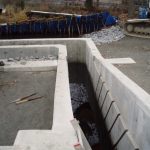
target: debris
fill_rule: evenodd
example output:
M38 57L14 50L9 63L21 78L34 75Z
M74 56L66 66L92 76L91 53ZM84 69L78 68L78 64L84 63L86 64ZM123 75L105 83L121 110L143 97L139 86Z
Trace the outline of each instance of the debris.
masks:
M100 45L104 43L110 43L114 41L117 41L125 37L124 33L123 32L119 26L111 26L113 27L103 29L97 32L94 32L90 34L86 34L81 37L88 38L92 38L92 39L96 45Z
M82 128L83 132L84 132L87 139L91 146L95 145L96 144L100 143L100 140L98 131L95 123L93 118L93 113L91 108L88 102L88 94L85 86L84 85L84 84L71 83L70 85L71 99L74 115L74 117L78 120L79 120L81 128Z
M8 58L8 60L6 61L10 62L14 62L14 59L12 58Z
M40 59L39 56L36 56L35 59Z
M21 104L26 102L35 100L40 99L41 99L45 96L34 97L36 98L30 98L36 95L38 93L33 93L33 94L20 98L14 101L10 102L10 105L12 103Z
M4 62L2 61L0 61L0 66L5 66Z
M38 93L33 93L33 94L20 98L9 103L13 103L18 102L22 100L24 100L37 94Z
M94 145L98 143L99 143L100 138L99 137L97 128L95 123L91 123L89 122L87 123L89 127L92 132L91 133L93 134L86 136L91 146L92 145L93 146Z
M70 86L71 98L73 110L74 113L77 109L78 108L84 103L88 102L88 98L86 89L84 85L82 84L71 83Z
M26 99L16 102L16 104L19 104L31 101L39 99L41 99L45 96L41 96L39 97L38 97L30 99Z
M23 59L20 63L20 64L25 65L26 65L27 62L24 60Z
M0 86L10 85L14 85L17 81L15 80L11 82L5 82L0 84Z
M22 59L20 57L16 57L15 59L16 61L20 61Z

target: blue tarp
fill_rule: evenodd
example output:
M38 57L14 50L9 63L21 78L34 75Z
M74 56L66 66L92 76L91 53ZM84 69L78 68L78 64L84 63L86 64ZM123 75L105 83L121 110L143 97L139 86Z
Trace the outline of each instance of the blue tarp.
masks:
M107 26L115 25L116 23L116 18L110 15L109 12L105 12L101 13L96 13L88 15L82 16L75 16L71 17L71 16L65 18L61 20L55 20L31 21L17 24L7 25L0 25L0 34L6 35L13 34L32 34L30 33L41 34L48 33L54 35L52 34L62 33L66 34L66 32L70 31L68 30L69 28L72 33L76 33L79 34L79 29L82 34L87 33L94 32L92 31L100 30L102 27Z
M148 8L144 7L139 7L139 19L146 19L147 18Z

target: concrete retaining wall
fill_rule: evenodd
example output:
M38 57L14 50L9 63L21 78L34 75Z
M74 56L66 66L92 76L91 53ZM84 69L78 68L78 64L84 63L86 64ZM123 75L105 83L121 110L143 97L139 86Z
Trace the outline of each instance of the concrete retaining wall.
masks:
M56 70L57 68L57 60L59 53L59 45L58 47L53 45L23 45L25 46L17 45L14 46L1 46L0 49L0 60L4 62L5 66L0 66L0 71L40 71L47 71ZM37 61L35 61L36 57L37 59ZM32 59L34 59L35 60L33 62ZM44 58L46 59L43 59Z
M85 53L86 41L83 39L75 39L71 38L73 39L54 39L56 40L48 39L30 39L22 40L24 39L18 40L0 40L0 46L11 45L45 45L54 44L52 45L57 44L66 45L67 49L68 58L67 56L67 58L69 62L80 62L84 63L85 57Z
M58 56L59 50L60 49L56 46L52 45L51 46L45 45L40 45L36 44L38 45L28 45L20 46L22 45L10 46L0 46L0 59L14 58L19 57L25 58L28 57L38 57L39 59L43 58L44 55L45 57L49 55L56 56L54 57Z
M149 128L150 118L150 103L149 99L150 97L148 93L147 93L141 88L110 63L108 62L101 56L93 42L89 39L36 39L30 40L13 40L9 41L9 40L0 41L0 45L13 45L24 44L24 45L41 43L39 44L63 44L67 46L68 55L68 62L79 62L86 63L88 69L91 77L99 105L99 107L102 113L107 126L108 132L112 138L112 143L113 141L114 146L120 150L131 150L136 149L149 150L150 144L150 132Z
M25 45L14 46L10 45L11 46L1 46L0 49L0 54L2 59L7 58L1 54L5 54L3 53L7 51L7 56L14 58L20 56L21 57L31 56L35 57L36 56L41 57L46 56L49 54L54 56L58 56L57 70L56 81L55 89L54 102L53 123L52 130L20 130L18 133L14 143L14 146L10 147L0 147L0 150L15 149L19 146L21 146L25 149L38 150L50 150L48 149L61 150L63 149L68 150L73 150L74 148L74 144L78 143L76 134L74 129L70 122L73 118L73 115L71 101L69 85L68 69L67 58L67 53L66 46L62 45L33 45L29 46Z

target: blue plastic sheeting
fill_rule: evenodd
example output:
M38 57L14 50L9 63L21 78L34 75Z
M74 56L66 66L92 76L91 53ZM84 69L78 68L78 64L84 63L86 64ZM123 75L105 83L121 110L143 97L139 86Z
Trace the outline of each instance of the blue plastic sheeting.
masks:
M22 34L28 33L30 30L30 28L29 23L23 23L17 26L19 26L19 33Z
M38 22L38 21L34 23L34 32L38 34L41 33L41 22Z
M139 7L139 18L142 19L146 19L147 17L148 9L145 7Z
M27 34L33 34L31 33L40 34L47 34L55 35L59 33L63 34L67 34L70 35L70 33L73 34L83 34L88 33L99 30L103 27L106 26L116 25L116 18L110 15L109 12L104 12L102 13L98 13L82 16L67 16L66 18L59 20L48 20L32 21L20 23L19 24L3 25L0 26L0 34L5 35L11 35L22 34L20 35Z
M104 12L100 15L102 15L102 21L105 26L106 21L110 14L108 13L110 12Z
M104 12L103 14L102 12L102 17L103 25L106 26L111 26L116 24L117 22L117 18L113 16L110 15L109 12Z
M11 33L16 34L17 32L17 25L15 24L13 24L9 26L9 30Z
M105 24L106 26L110 26L116 24L116 18L110 15L109 15L106 20Z
M52 34L56 34L58 31L58 21L56 20L54 21L49 21L48 24L48 32Z
M81 16L80 29L80 31L81 29L83 34L86 33L87 33L87 16Z
M47 33L48 25L47 21L42 21L41 24L41 33Z
M64 33L67 28L67 21L65 20L59 20L58 25L59 31L62 33Z
M0 29L1 33L0 32L1 35L5 35L8 34L8 26L6 25L2 25L1 27L0 25Z

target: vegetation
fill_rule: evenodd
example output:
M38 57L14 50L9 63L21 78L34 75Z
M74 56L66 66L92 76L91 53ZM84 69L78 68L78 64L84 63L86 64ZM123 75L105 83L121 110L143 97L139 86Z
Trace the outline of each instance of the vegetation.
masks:
M1 4L5 7L6 11L6 13L1 15L0 16L0 23L7 23L5 22L9 23L16 22L20 21L27 20L26 11L25 4L25 0L0 0L0 4Z
M85 7L88 9L92 9L93 7L93 0L86 0L85 3Z

